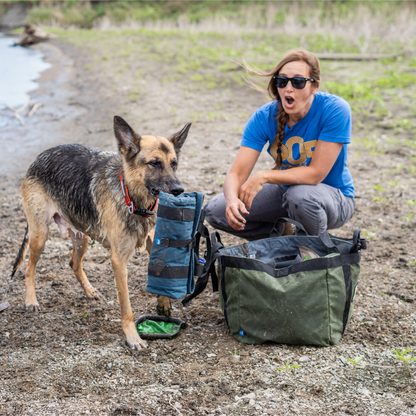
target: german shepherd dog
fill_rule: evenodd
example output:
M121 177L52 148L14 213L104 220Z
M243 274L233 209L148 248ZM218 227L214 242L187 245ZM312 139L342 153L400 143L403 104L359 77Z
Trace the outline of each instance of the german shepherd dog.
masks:
M49 223L54 219L64 239L71 237L73 248L70 266L89 299L98 298L98 294L87 278L82 267L82 260L88 246L89 237L101 243L109 249L115 276L116 288L121 309L121 325L127 339L127 345L133 349L140 349L147 346L136 330L128 292L127 277L127 264L136 248L144 246L150 252L156 220L153 212L160 190L178 196L185 190L176 175L180 151L187 137L191 123L186 124L181 131L167 138L156 136L140 136L120 117L114 116L114 131L120 153L96 150L79 144L63 145L51 148L41 153L29 168L21 187L23 207L28 223L24 239L13 267L12 277L22 263L29 247L30 251L25 273L26 290L25 307L27 311L34 312L40 310L35 291L35 269L47 239ZM163 297L158 297L158 312L170 314L170 299Z

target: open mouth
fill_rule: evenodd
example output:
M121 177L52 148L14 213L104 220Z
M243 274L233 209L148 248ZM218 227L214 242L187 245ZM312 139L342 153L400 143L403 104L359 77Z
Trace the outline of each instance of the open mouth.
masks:
M295 100L292 97L288 96L286 97L285 98L285 106L288 108L292 108L294 104Z

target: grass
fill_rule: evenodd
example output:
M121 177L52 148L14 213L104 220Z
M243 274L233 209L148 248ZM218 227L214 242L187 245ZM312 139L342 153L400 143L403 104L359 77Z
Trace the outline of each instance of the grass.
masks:
M171 28L153 29L143 27L138 29L99 30L91 29L76 30L50 29L63 39L90 50L97 61L103 62L110 72L113 67L126 68L139 56L146 56L146 59L160 62L169 67L169 71L161 76L164 83L168 83L180 81L186 78L188 90L197 89L220 89L245 85L245 71L237 64L244 59L263 69L271 69L286 50L304 45L316 53L331 50L337 52L358 51L354 43L331 34L316 33L306 38L304 33L289 36L284 33L272 34L262 30L240 33L184 30ZM410 72L403 71L404 66L413 64L413 58L406 58L381 65L376 62L368 63L366 73L358 68L358 63L346 63L340 72L338 63L322 61L322 82L321 89L345 98L350 104L357 124L364 126L368 116L378 119L380 127L400 133L404 131L410 134L416 130L416 124L412 115L416 81L416 77ZM407 107L409 116L405 118L394 118L391 108L393 104ZM373 142L365 147L372 147L375 154L385 150L390 143L378 143ZM413 146L411 141L397 145ZM266 80L260 79L258 83L264 86ZM118 77L123 72L119 68ZM400 103L396 104L398 96Z
M369 51L374 52L374 41L381 48L385 49L394 42L402 42L407 39L415 39L414 17L416 12L416 7L412 2L388 1L357 2L353 1L280 2L230 1L149 1L131 2L121 1L94 3L74 0L63 2L32 2L37 5L31 9L29 20L36 24L56 24L64 27L75 26L83 28L100 27L130 27L134 26L165 27L209 31L220 33L263 29L264 33L277 32L286 33L291 36L296 33L303 32L316 38L311 42L319 42L325 50L330 51L334 45L328 38L327 34L331 33L338 37L337 50L346 50L352 47L364 52ZM304 39L305 46L310 47L310 37ZM346 38L354 42L344 48Z

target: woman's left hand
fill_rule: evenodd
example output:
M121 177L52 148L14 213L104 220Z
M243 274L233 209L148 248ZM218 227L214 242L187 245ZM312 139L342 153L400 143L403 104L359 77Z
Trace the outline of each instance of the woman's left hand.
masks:
M259 171L246 181L242 186L240 190L239 198L245 205L248 210L252 209L251 208L252 202L255 197L261 190L266 180L264 176L264 171Z

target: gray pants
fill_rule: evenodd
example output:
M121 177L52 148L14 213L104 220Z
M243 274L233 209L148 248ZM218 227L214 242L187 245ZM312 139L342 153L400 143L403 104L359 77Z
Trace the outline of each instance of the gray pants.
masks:
M280 217L288 217L302 224L309 235L318 235L329 229L339 228L352 218L355 206L354 198L343 195L339 189L321 183L317 185L294 185L288 189L280 185L265 184L262 190L258 193L253 201L249 216L245 216L247 221L244 230L238 231L230 227L225 215L225 199L223 194L216 196L207 203L205 207L207 221L212 227L249 240L268 238L275 222Z

